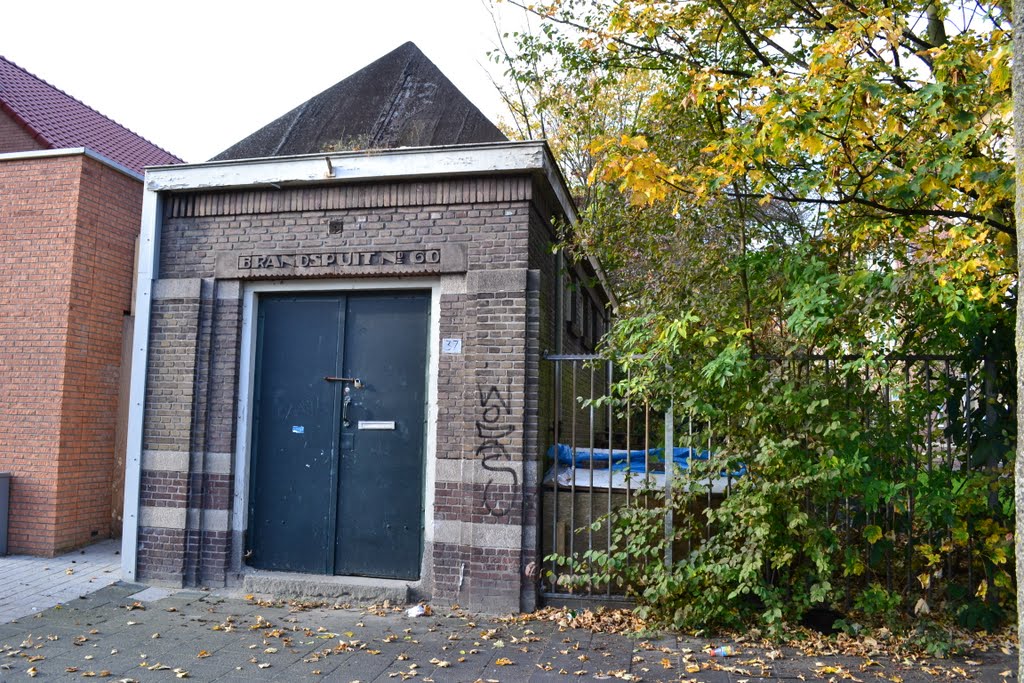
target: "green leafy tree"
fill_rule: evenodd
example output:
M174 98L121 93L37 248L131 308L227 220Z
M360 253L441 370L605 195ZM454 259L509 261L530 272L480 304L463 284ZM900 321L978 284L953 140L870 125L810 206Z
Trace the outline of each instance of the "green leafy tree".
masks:
M601 110L606 93L637 79L644 82L633 116L579 131L587 143L589 203L575 246L600 256L624 288L622 315L606 346L630 368L630 380L618 385L618 398L670 396L705 424L730 425L710 468L748 464L752 473L723 506L704 512L717 534L680 565L646 578L648 603L668 609L679 624L738 619L721 599L754 594L761 619L774 624L812 604L837 600L841 581L859 585L856 604L865 611L928 611L925 595L964 621L997 621L1013 588L1007 565L1012 512L1005 475L1015 428L1011 411L986 410L946 429L971 434L965 450L992 454L959 472L920 478L912 455L925 447L920 420L937 409L935 395L957 395L969 407L978 399L952 383L940 387L890 360L891 354L928 353L999 356L1009 350L1017 280L1011 133L1009 6L995 2L822 2L811 0L657 2L653 0L564 0L529 6L544 21L538 33L520 37L508 64L516 82L538 88L557 74L559 108L534 100L560 126L579 127L585 112ZM955 557L983 577L973 585L951 585L940 598L934 582ZM800 360L816 355L837 359L827 373L809 373ZM893 561L905 575L918 578L898 590L890 589ZM840 522L835 512L852 494L860 507ZM635 523L627 513L606 523Z

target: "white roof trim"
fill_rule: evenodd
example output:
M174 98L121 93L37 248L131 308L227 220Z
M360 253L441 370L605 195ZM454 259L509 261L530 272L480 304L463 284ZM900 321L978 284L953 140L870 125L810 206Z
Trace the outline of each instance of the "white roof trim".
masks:
M544 142L528 141L452 146L374 150L208 162L147 168L147 189L158 191L181 191L240 187L258 184L277 185L328 181L332 180L355 181L386 178L399 179L492 173L541 172L547 175L548 167L555 165Z
M134 179L142 181L144 179L142 175L88 148L79 147L75 148L47 149L6 153L0 153L0 162L11 160L15 160L84 155Z

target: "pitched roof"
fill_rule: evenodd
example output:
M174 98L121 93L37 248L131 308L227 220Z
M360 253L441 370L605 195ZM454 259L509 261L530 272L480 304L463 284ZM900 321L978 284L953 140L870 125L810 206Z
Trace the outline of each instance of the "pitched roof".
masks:
M181 159L157 146L6 59L0 56L0 107L11 115L24 127L51 149L85 147L125 167L141 174L146 165L164 165L182 163Z
M212 160L225 160L303 154L342 150L430 146L507 141L505 137L411 41L401 46L309 100L217 155Z

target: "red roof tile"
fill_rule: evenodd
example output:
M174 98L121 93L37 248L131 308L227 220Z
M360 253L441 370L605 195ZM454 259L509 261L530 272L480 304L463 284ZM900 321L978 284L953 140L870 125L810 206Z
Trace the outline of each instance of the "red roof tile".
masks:
M183 163L181 159L157 146L6 59L0 56L0 106L7 110L48 146L55 149L85 147L104 156L117 163L141 174L145 166Z

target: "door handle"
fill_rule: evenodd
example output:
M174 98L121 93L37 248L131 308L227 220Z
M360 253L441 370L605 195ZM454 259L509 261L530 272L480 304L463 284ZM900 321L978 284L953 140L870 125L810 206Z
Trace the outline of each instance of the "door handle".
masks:
M348 418L348 410L352 400L350 396L346 390L343 400L342 415L342 422L344 427L350 427L350 422Z
M339 377L331 376L325 376L323 380L330 382L351 382L354 388L359 389L363 388L364 386L363 382L358 378Z

